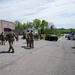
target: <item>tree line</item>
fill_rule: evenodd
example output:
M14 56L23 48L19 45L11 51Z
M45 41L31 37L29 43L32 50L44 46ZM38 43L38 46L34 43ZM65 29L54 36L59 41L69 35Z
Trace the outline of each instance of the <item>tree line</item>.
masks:
M28 21L27 23L21 23L21 22L16 20L15 22L14 20L15 28L16 29L24 30L29 28L33 28L38 30L38 33L45 34L50 34L48 33L53 34L59 34L66 33L70 33L75 31L75 27L74 29L72 28L68 29L62 28L56 28L54 24L51 22L45 21L47 20L42 20L42 21L39 19L35 19L31 22Z
M55 28L56 29L53 23L50 23L45 20L40 21L42 20L39 19L36 19L34 20L32 21L34 22L30 22L24 23L22 24L21 22L16 20L14 23L15 25L15 29L26 30L24 29L32 28L37 29L39 33L45 34L46 33L54 33Z

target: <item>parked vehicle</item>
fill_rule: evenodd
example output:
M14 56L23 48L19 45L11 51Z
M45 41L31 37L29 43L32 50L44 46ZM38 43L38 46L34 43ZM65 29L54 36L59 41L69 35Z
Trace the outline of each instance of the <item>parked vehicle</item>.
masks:
M47 34L45 38L45 40L53 41L57 41L58 40L58 36L54 34Z
M69 34L65 34L65 38L68 38Z
M74 37L74 33L72 33L68 35L68 40L75 40Z

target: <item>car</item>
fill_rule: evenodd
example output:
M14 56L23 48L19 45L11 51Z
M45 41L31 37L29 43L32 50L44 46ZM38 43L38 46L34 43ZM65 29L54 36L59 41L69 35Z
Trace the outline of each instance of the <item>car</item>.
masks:
M69 34L65 34L65 38L68 38Z
M69 34L67 38L69 40L73 40L73 35L71 34Z
M75 40L74 35L75 33L72 33L68 35L68 40Z
M45 40L53 41L57 41L58 40L58 36L54 34L47 34L45 38Z

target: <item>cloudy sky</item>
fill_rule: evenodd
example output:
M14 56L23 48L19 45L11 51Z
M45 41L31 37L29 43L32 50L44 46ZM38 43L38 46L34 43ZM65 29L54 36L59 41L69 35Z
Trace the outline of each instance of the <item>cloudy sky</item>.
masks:
M0 0L0 20L5 20L14 22L16 20L20 21L22 23L26 23L28 21L32 22L35 18L37 18L41 20L43 20L43 19L49 22L53 22L56 28L75 28L75 0Z

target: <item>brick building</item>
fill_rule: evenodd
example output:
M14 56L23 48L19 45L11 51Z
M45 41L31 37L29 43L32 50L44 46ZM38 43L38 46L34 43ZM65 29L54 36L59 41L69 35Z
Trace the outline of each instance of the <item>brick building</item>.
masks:
M14 30L15 28L15 26L13 22L6 21L4 20L0 20L0 33L3 32L4 32L4 28L10 28Z

